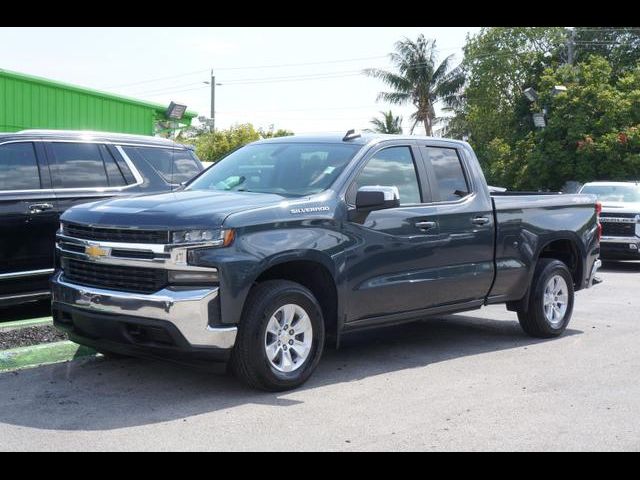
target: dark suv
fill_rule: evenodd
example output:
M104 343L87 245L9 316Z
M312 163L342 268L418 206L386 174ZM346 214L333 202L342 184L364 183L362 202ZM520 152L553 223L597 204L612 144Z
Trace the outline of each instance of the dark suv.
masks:
M28 130L15 133L0 134L0 306L48 297L49 293L48 278L53 271L55 237L61 213L72 206L106 198L169 191L202 171L203 166L192 150L169 140L143 136L80 131L57 131Z

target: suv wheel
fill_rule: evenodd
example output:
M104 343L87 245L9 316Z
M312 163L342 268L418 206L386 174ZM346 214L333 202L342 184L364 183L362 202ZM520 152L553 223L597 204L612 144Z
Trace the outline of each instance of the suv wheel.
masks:
M324 323L321 308L314 296L308 289L294 282L282 280L272 280L257 285L250 293L239 327L238 337L232 353L230 365L233 372L240 380L252 387L272 391L281 391L294 388L305 382L314 371L320 359L324 344Z
M532 337L549 338L561 335L565 330L571 318L574 304L574 289L572 276L566 265L562 261L544 258L540 260L536 267L531 287L531 293L527 311L518 310L518 319L524 331Z

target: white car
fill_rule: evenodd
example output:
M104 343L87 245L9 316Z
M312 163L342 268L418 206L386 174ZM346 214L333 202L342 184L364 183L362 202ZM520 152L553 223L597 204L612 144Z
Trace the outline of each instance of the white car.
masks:
M601 243L601 258L616 260L632 259L640 260L640 182L592 182L584 185L578 193L595 194L602 205L602 212L599 218L603 228Z

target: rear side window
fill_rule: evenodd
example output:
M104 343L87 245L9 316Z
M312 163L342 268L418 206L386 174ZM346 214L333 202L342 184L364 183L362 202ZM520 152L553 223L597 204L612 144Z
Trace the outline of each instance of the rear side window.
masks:
M39 172L34 147L32 143L11 143L0 146L0 191L15 190L28 190L41 188Z
M54 157L54 162L50 166L54 188L75 188L106 187L109 185L105 166L97 144L85 143L52 143L51 147Z
M456 150L451 148L430 147L426 147L422 150L433 168L438 189L440 201L454 201L466 197L470 192L469 186L460 159Z
M201 165L190 150L152 147L123 147L126 153L130 156L135 156L135 152L150 164L154 169L167 183L178 184L189 180L202 170Z

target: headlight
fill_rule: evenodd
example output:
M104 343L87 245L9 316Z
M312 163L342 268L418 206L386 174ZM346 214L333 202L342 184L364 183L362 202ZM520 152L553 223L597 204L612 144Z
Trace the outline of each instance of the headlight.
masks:
M201 285L214 283L218 283L218 274L217 270L207 271L184 271L170 270L168 273L168 279L170 284L177 285L183 285L187 284L191 285L196 284Z
M234 231L230 229L205 230L197 229L192 230L178 231L172 232L172 244L192 244L205 243L211 246L217 246L222 247L230 245L233 241L234 237Z
M640 215L637 215L636 218L636 223L635 230L636 236L640 237Z

